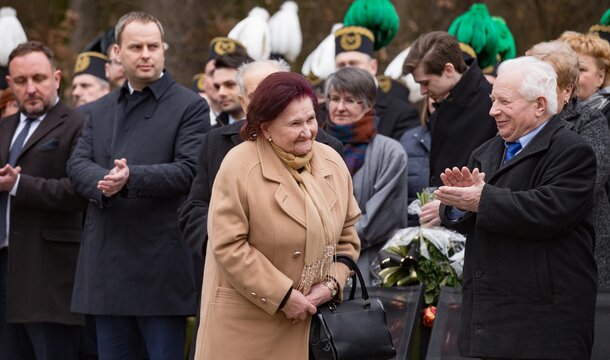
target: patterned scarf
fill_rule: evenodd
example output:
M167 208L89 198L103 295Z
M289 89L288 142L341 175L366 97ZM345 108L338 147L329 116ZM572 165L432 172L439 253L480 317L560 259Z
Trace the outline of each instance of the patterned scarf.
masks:
M590 107L596 109L603 109L610 101L610 87L605 87L593 94L588 98L582 101L582 104Z
M352 176L361 168L364 163L367 147L372 138L376 135L376 131L374 121L374 111L370 110L361 119L351 124L339 125L335 124L331 121L327 122L326 129L330 134L340 140L344 145L344 150L343 157L349 171Z
M321 283L327 279L330 274L330 270L336 251L337 239L333 237L335 226L330 210L330 206L326 201L320 186L311 173L311 163L312 151L303 156L298 156L285 152L274 144L270 143L273 150L285 165L303 192L305 203L306 225L306 242L304 258L305 265L296 289L307 295L314 284ZM258 141L268 141L263 138ZM336 274L331 275L336 278Z

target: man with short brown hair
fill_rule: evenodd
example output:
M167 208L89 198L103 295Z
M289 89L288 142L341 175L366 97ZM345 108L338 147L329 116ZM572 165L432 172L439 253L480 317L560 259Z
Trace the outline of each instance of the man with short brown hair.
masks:
M404 73L412 73L415 81L419 83L421 95L427 95L434 100L434 112L427 117L427 122L431 135L431 144L429 160L429 186L436 187L442 184L439 176L446 168L456 166L460 167L467 164L470 154L474 149L495 135L497 131L493 118L489 115L491 86L484 77L476 62L466 64L462 58L459 44L454 37L443 31L436 31L421 35L412 45L404 64ZM439 208L440 202L432 201L424 206L419 216L420 223L425 226L440 225Z
M72 310L95 316L99 354L102 359L137 358L141 349L138 339L143 339L150 360L172 360L182 358L184 350L186 316L196 313L197 297L193 266L189 250L181 239L178 228L177 209L187 195L196 172L196 159L204 132L209 129L208 106L200 96L178 84L164 68L165 62L162 24L154 17L146 13L132 12L123 16L116 25L117 55L124 68L127 79L123 86L88 107L89 116L76 149L68 164L68 172L77 191L90 201L75 281Z

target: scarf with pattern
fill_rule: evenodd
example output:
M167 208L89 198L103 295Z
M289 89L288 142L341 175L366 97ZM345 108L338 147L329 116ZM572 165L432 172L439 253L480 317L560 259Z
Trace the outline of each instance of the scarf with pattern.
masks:
M370 141L376 134L374 119L374 111L370 110L361 119L353 123L342 125L338 125L329 120L326 126L326 130L333 136L340 140L344 146L344 150L343 157L349 171L352 176L361 168L364 163L366 153L366 149Z

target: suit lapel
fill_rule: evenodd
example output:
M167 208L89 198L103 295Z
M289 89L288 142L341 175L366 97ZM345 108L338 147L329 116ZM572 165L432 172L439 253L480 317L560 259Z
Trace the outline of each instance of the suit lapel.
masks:
M61 103L59 103L50 110L36 129L24 145L21 151L17 160L30 149L45 136L51 131L64 122L64 118L67 114Z
M17 113L1 121L3 122L2 131L0 131L0 142L1 146L0 151L0 167L2 167L7 163L8 159L8 154L11 142L15 132L18 126L19 121L20 113Z
M516 166L522 162L538 153L546 151L550 145L550 141L554 133L562 127L564 126L561 120L557 117L553 117L548 122L534 137L523 150L516 155L511 161L507 162L504 166L500 166L501 157L493 156L489 157L498 160L497 163L492 163L498 167L492 168L498 170L487 181L491 181ZM494 141L495 150L492 149L490 153L502 154L504 150L504 143L500 137L497 143Z

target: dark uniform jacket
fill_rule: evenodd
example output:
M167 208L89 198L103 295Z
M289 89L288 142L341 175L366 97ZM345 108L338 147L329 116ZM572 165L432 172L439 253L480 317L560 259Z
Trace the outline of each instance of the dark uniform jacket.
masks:
M199 156L198 173L193 182L188 198L179 210L180 227L185 241L194 252L196 272L201 277L203 270L203 263L207 241L207 227L208 209L214 179L226 154L234 147L244 141L240 138L240 131L243 121L239 121L219 128L215 128L204 135L203 143ZM336 139L319 127L316 140L332 147L342 156L343 147L340 141ZM201 286L201 279L197 279L199 284Z
M491 104L490 95L492 87L486 79L476 63L471 63L469 68L464 72L460 80L451 91L449 97L440 103L434 113L429 117L431 136L430 167L430 186L442 186L439 175L447 168L466 166L472 151L486 141L495 136L497 129L494 119L489 115Z
M407 101L403 101L399 100L392 95L384 92L378 88L375 107L375 113L379 121L376 123L378 132L383 135L399 140L405 131L416 126L420 123L419 113L415 107Z
M463 356L473 357L523 359L590 359L593 338L597 280L596 265L593 257L594 231L592 214L596 168L596 158L592 149L580 136L568 130L558 117L553 117L521 152L503 166L504 141L498 136L487 142L473 152L469 168L478 168L486 174L486 184L482 190L478 213L468 213L453 223L446 218L446 206L441 206L442 224L467 234L464 275L461 332L458 345Z
M187 195L196 172L196 159L204 132L210 128L207 104L201 97L175 82L167 72L161 78L138 94L129 95L127 84L92 104L81 138L75 151L68 164L68 172L76 190L90 201L76 275L72 307L75 311L97 315L117 315L154 316L195 314L197 295L190 252L182 240L179 231L176 211ZM96 184L114 167L113 159L126 158L130 173L129 181L120 193L109 198L102 195Z
M9 322L48 322L75 325L84 323L83 316L70 311L70 303L82 229L82 214L86 207L86 201L75 193L66 173L66 163L78 140L85 116L70 109L59 102L48 113L24 145L16 163L22 169L16 196L12 198L9 230L7 318ZM20 113L0 120L0 164L7 164L10 143L19 123Z

